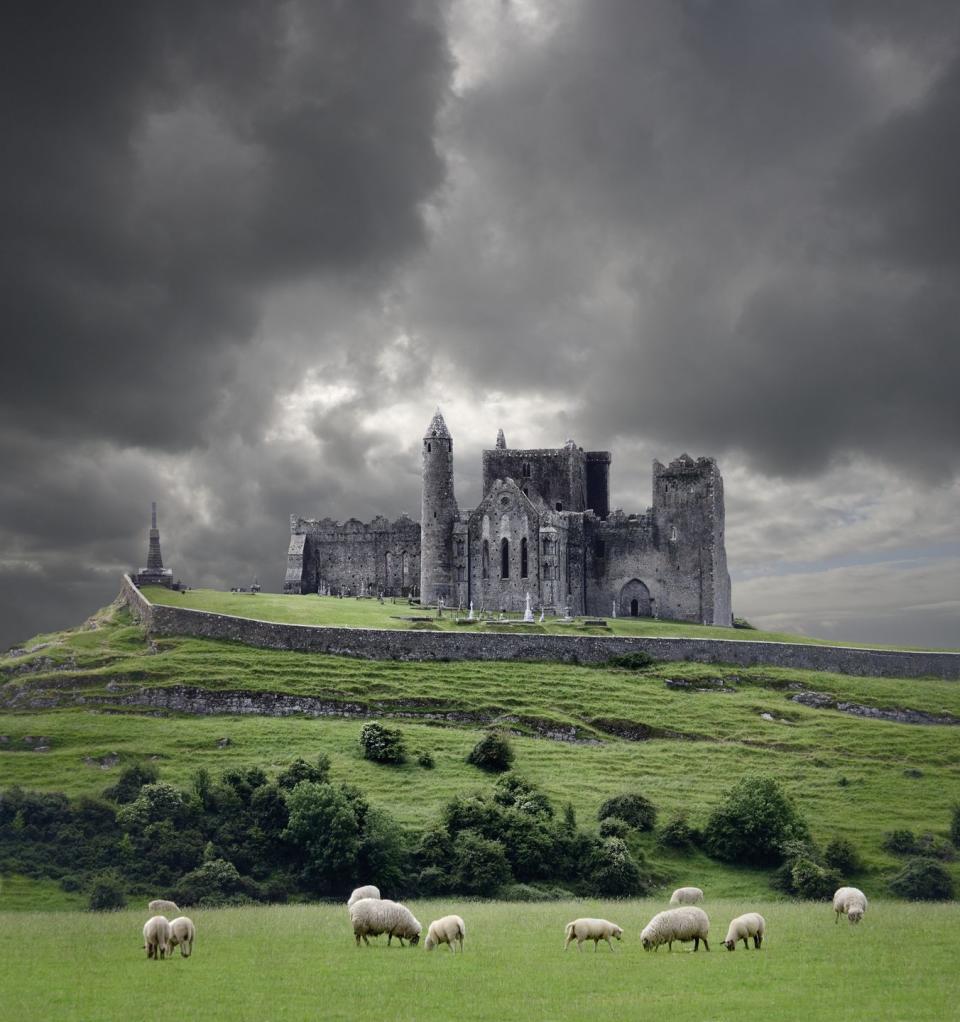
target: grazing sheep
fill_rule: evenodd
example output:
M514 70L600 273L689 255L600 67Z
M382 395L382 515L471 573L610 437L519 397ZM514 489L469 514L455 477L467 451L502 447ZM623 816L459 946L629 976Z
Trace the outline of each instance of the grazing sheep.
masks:
M836 914L835 922L838 923L840 915L845 913L851 924L857 924L862 918L868 906L867 898L862 891L853 887L841 887L835 893L833 900L833 908Z
M193 943L195 939L195 925L189 917L180 916L170 922L171 938L170 937L171 953L173 948L179 945L182 957L189 957L192 952Z
M375 886L371 885L356 888L351 894L347 903L348 908L358 901L366 898L375 899L381 899L380 890Z
M394 936L398 937L402 947L405 937L413 945L418 943L422 926L407 908L401 904L387 899L366 898L355 902L349 909L352 926L358 947L362 936L365 944L369 945L368 936L388 933L388 946Z
M697 951L701 940L709 952L707 937L709 925L708 915L701 909L693 906L684 906L679 908L665 910L654 916L641 933L641 940L645 950L656 950L663 943L668 943L668 950L672 951L672 941L684 942L694 940L694 951Z
M180 911L176 903L169 900L159 899L148 902L148 910L154 914L175 913Z
M604 919L594 918L579 918L567 924L565 931L565 938L564 951L568 948L571 942L576 940L579 951L582 951L582 942L591 939L595 942L595 953L600 939L605 940L612 951L614 950L610 939L612 937L620 941L622 937L623 929L616 924Z
M754 941L754 948L759 950L765 933L765 920L759 913L746 913L732 920L728 928L727 934L723 944L729 951L733 951L738 940L742 939L745 949L749 947L748 938L752 937Z
M431 950L436 946L446 942L451 952L455 952L454 943L458 942L462 953L465 934L465 924L461 917L454 915L448 915L430 923L424 945L426 950Z
M163 959L165 955L172 953L170 923L164 915L155 915L149 919L143 928L144 946L147 952L148 959Z
M704 901L704 893L699 887L682 887L674 890L670 898L670 905L691 905Z

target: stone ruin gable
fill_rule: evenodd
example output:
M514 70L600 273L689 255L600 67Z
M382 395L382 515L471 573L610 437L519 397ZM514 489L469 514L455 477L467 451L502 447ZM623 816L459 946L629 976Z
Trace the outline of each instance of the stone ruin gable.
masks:
M730 583L725 554L725 514L722 477L713 458L703 457L696 460L685 453L665 467L657 460L653 464L653 499L654 537L661 554L658 584L664 592L656 612L662 617L707 624L730 626L732 622Z
M593 488L599 502L607 503L605 488L610 455L606 452L585 452L570 440L564 447L559 449L514 449L498 447L492 450L484 450L482 456L483 478L482 482L483 492L487 492L496 480L511 478L532 498L537 493L551 510L581 512L588 508L588 467L592 465Z
M466 526L467 577L468 581L467 602L472 600L477 610L498 611L523 611L527 593L531 593L531 601L538 605L542 602L541 527L549 512L538 496L527 496L512 478L495 479L486 489L484 498L470 514Z
M406 596L415 594L419 586L420 562L420 525L404 514L392 522L380 515L367 524L354 518L342 523L332 519L306 519L291 515L291 536L284 592L313 593L323 588L335 595L369 595Z

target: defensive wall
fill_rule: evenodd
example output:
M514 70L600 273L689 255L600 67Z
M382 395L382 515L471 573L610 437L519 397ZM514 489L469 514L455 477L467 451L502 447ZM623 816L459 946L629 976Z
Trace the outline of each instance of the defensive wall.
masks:
M626 653L643 651L658 660L751 666L771 666L877 677L960 679L960 653L903 651L742 640L652 637L557 635L468 631L424 631L300 625L271 622L149 603L127 574L123 576L121 596L150 634L158 636L186 636L234 641L261 648L330 654L385 660L439 661L460 660L526 660L597 664Z

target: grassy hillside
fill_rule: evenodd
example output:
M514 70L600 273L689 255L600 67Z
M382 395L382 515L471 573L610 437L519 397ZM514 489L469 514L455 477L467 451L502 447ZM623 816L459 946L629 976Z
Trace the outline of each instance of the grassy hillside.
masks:
M518 614L505 615L507 622L492 620L470 624L457 621L457 610L448 610L438 619L435 610L420 608L401 598L386 598L382 604L376 599L321 597L315 595L249 594L200 589L178 592L157 586L145 586L142 591L150 602L281 623L401 629L423 626L424 622L409 619L430 617L430 626L444 630L517 630L516 624L523 616ZM633 636L710 638L832 645L852 645L785 633L725 628L646 618L613 618L606 615L604 627L587 625L584 617L566 624L548 616L542 625L528 626L550 634L609 634Z
M145 909L98 915L0 914L0 962L16 982L4 986L4 1015L10 1019L117 1020L145 1017L144 1004L187 1018L204 1020L431 1019L596 1018L734 1022L741 1019L896 1020L936 1022L956 1016L955 964L960 906L876 904L860 926L835 925L828 904L749 902L766 917L768 932L762 949L727 953L720 945L728 920L746 908L742 901L708 902L712 951L693 953L689 944L645 954L638 933L663 902L648 900L525 905L452 901L411 903L421 924L454 910L463 916L468 931L463 955L387 944L382 937L370 947L356 948L343 906L303 906L194 911L198 937L192 957L148 962L139 944ZM610 917L625 929L617 950L562 951L564 924L579 914Z
M459 791L491 788L491 778L465 763L466 755L491 721L515 730L516 770L543 788L559 806L571 801L581 822L590 824L602 799L622 790L640 790L656 804L662 821L683 810L700 825L728 788L745 773L775 776L796 799L819 841L845 835L859 846L872 870L892 869L898 862L880 848L884 833L897 827L945 834L952 804L960 798L960 730L953 726L926 726L860 718L834 709L815 709L791 701L800 688L828 694L832 700L885 709L903 708L960 718L960 685L954 682L855 678L824 673L672 663L637 671L531 663L397 663L259 650L234 644L192 639L147 640L125 609L111 607L80 629L41 637L0 660L0 774L3 784L94 795L111 783L124 763L143 758L156 760L163 778L184 786L199 765L216 774L228 767L256 763L277 771L298 756L331 755L334 780L351 780L406 825L421 828L436 819L442 804ZM277 693L324 702L327 716L189 715L165 712L145 703L185 687L202 693L214 711L232 693ZM362 718L396 719L413 751L431 751L437 768L379 766L362 759L356 742ZM650 853L680 880L691 869L715 885L716 894L766 890L764 874L726 868L705 858L673 860L651 846ZM883 889L879 879L868 874L862 882L869 893Z

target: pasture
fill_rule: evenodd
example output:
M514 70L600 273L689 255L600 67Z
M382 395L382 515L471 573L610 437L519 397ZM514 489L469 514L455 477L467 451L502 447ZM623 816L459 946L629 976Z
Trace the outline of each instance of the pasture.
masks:
M4 1018L111 1021L165 1015L202 1020L410 1019L655 1019L739 1022L743 1019L866 1020L942 1020L956 1016L960 984L955 963L960 946L960 906L874 901L862 925L836 924L828 903L708 901L705 907L711 918L711 952L692 953L692 944L646 953L638 942L641 928L664 904L663 900L558 902L532 905L452 900L410 902L425 931L431 919L454 910L463 916L468 930L464 955L387 944L383 936L368 948L355 946L345 906L309 905L189 911L199 929L193 958L152 962L141 949L141 930L147 910L94 915L83 913L0 913L0 969ZM602 915L624 926L624 940L615 950L562 951L564 923L580 915ZM750 908L765 915L769 933L762 949L728 953L721 944L729 919Z

